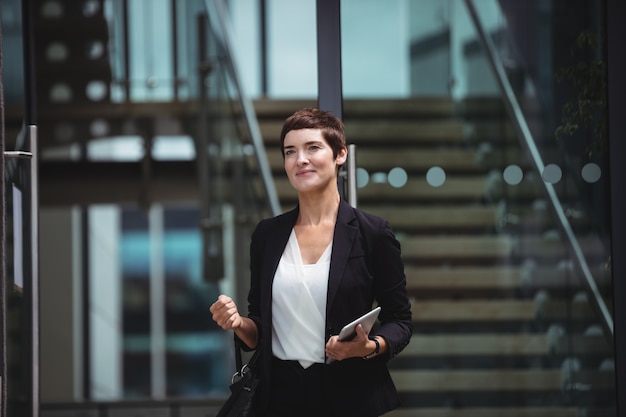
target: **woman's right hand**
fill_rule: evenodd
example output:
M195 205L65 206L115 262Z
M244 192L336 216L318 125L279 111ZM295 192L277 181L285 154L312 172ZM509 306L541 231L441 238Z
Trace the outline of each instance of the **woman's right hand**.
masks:
M239 314L236 304L230 297L222 294L218 298L210 307L210 311L212 314L212 318L223 330L234 330L240 328L242 325L242 318Z

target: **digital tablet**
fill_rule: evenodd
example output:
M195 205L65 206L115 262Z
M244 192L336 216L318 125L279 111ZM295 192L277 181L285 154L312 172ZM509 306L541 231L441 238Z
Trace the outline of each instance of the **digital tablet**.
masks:
M356 334L356 325L361 324L365 332L368 336L375 323L381 310L380 306L344 326L337 337L341 341L346 341L352 339ZM329 364L335 360L329 357L326 359L326 363Z
M356 335L356 325L361 324L366 334L369 334L377 319L380 313L381 307L379 306L366 314L358 318L352 322L344 326L340 332L338 336L338 340L343 341L349 340Z

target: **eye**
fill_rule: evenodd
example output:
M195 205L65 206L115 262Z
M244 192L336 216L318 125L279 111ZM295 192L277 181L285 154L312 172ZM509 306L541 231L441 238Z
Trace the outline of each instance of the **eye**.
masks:
M289 149L284 151L284 155L286 156L294 154L296 152L292 149Z
M321 146L317 145L312 145L308 148L311 150L315 151L321 149Z

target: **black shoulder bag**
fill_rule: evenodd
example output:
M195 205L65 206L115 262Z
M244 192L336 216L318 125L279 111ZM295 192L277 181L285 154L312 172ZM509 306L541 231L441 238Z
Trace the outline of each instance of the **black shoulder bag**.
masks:
M255 412L253 409L253 400L259 381L257 363L260 356L261 346L259 345L247 364L242 364L242 360L241 347L235 339L236 371L232 378L230 388L231 394L222 407L216 417L255 417Z

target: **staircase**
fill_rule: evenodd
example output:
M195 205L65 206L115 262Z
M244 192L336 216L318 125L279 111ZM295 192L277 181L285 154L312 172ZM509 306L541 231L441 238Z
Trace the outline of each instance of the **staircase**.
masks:
M501 172L510 164L518 165L527 173L531 171L509 125L501 103L495 99L475 99L460 103L438 99L349 100L344 103L344 118L348 143L356 145L357 166L369 172L369 183L358 191L358 208L388 218L401 244L415 325L413 339L401 355L389 363L393 377L401 396L402 407L388 415L392 417L514 417L555 417L611 415L613 400L612 348L600 331L595 313L585 296L582 284L568 265L566 253L543 202L541 192L529 174L518 186L505 185ZM296 196L284 176L279 146L280 128L285 117L298 108L316 105L313 101L259 100L254 103L282 205L286 209L294 205ZM580 242L586 254L596 261L594 274L605 287L610 274L603 269L601 248L592 239ZM385 179L393 167L403 167L409 178L402 188L393 188ZM443 186L429 186L426 178L430 167L441 167L447 174Z

